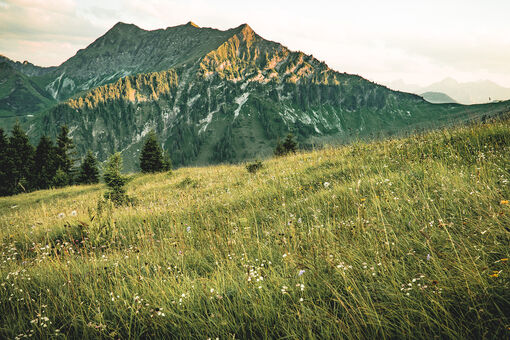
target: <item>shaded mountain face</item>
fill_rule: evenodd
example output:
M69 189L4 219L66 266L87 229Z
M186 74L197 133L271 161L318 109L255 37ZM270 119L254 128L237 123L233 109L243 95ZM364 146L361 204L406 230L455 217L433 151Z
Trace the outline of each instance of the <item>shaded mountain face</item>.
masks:
M270 155L278 138L293 131L302 148L346 142L361 138L375 138L445 125L487 114L495 114L508 108L508 102L486 106L432 105L416 95L393 91L357 76L333 71L327 65L304 53L291 51L280 44L262 39L247 24L225 31L198 27L191 23L163 30L145 31L135 26L119 23L104 35L61 65L31 78L61 103L36 116L26 125L34 142L42 133L55 137L61 124L68 124L79 155L91 148L101 161L117 150L122 152L127 170L138 170L139 152L145 136L152 128L158 133L162 146L169 152L174 165L200 165L223 162L234 162Z
M452 103L456 103L456 101L447 95L443 93L439 92L426 92L421 94L422 97L427 101L431 103L438 104Z
M5 61L0 61L0 117L4 120L15 121L15 119L23 119L27 117L27 113L36 112L41 110L53 104L54 100L42 89L25 75L17 70L13 64Z

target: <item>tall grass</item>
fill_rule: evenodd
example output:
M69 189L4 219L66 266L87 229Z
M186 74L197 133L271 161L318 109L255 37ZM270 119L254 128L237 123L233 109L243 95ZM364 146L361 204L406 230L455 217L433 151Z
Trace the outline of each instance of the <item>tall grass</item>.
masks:
M508 262L510 225L510 127L508 119L496 122L429 133L408 138L322 150L264 161L264 167L253 175L242 166L222 166L180 169L170 174L134 176L127 188L136 205L116 208L108 205L98 209L98 202L106 188L101 185L81 186L38 192L0 199L0 337L125 338L275 338L507 338L510 334L510 291Z

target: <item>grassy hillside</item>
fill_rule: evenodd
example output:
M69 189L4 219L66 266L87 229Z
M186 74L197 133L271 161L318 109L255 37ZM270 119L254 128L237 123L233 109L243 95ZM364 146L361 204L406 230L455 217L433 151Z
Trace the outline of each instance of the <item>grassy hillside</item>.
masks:
M137 338L141 337L250 338L276 337L295 338L433 338L504 338L510 335L509 245L510 225L510 125L508 119L487 124L454 129L408 138L368 144L361 143L265 161L262 171L250 175L243 166L222 166L180 169L171 174L135 176L128 186L128 194L137 200L135 206L98 209L98 201L105 189L103 185L81 186L39 192L0 199L0 338L12 338L26 335L44 338L57 335L68 337Z

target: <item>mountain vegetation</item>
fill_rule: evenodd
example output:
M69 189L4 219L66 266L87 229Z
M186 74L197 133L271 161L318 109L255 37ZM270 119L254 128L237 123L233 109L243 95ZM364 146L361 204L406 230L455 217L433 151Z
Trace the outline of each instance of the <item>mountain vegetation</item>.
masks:
M0 338L71 338L407 338L504 339L508 336L510 301L509 253L510 229L510 120L505 116L478 124L368 143L360 141L343 147L303 152L266 160L254 174L241 165L179 168L172 173L130 175L128 182L120 173L120 154L114 155L107 164L108 184L80 185L0 198ZM132 200L119 206L103 198L104 191L112 192L112 182L118 182Z

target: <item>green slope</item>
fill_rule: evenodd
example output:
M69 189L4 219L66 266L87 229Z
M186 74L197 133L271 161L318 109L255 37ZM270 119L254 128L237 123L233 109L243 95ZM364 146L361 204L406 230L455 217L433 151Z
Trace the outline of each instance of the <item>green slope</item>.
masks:
M0 62L0 126L4 128L8 129L17 118L25 122L29 116L35 115L55 103L53 99L47 95L45 91L40 88L26 76L18 71L6 62Z
M457 103L454 99L447 95L447 94L439 92L426 92L421 94L422 97L426 100L431 103L438 104L444 104Z
M106 189L105 184L41 191L0 199L0 338L28 337L39 338L223 338L350 339L401 338L505 339L508 334L510 302L509 238L510 212L510 125L508 120L447 130L400 139L321 150L265 161L263 169L252 175L241 165L182 168L171 173L131 177L126 193L136 200L136 205L116 208L106 205L98 210L98 203Z

